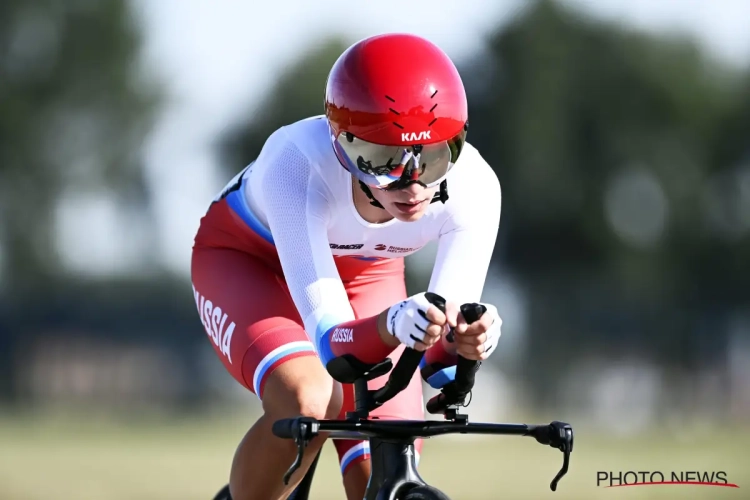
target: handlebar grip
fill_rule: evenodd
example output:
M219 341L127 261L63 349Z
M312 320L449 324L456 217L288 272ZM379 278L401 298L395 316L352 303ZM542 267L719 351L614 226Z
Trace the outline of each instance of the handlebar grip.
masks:
M295 424L297 419L291 418L285 418L287 419L276 420L272 425L272 433L277 437L284 439L292 439L294 438L292 429Z
M469 360L459 355L457 360L456 373L454 382L445 387L441 393L433 397L427 402L426 409L430 414L438 414L444 412L447 407L453 404L462 403L465 396L474 387L476 372L480 366L480 362L473 360ZM464 304L460 307L461 313L468 324L473 323L481 318L486 311L486 307L477 303Z
M456 375L455 379L459 392L467 392L473 388L475 381L475 375L480 363L475 360L469 360L459 355L457 362ZM467 323L471 324L479 320L487 310L484 305L476 303L463 304L460 308L462 314Z
M460 393L469 392L473 387L475 383L475 374L479 367L479 362L475 360L470 360L458 355L455 379L457 388Z
M471 324L479 320L484 313L485 313L487 309L484 305L477 303L469 303L461 305L460 309L462 314L467 323L467 324Z
M418 368L424 354L424 352L409 348L405 348L399 360L393 369L389 378L392 381L405 381L404 388L409 382L413 374Z
M370 409L377 408L387 401L391 399L406 388L411 380L413 373L417 370L425 353L406 347L399 360L391 372L388 379L382 387L374 392L372 400L375 406Z
M402 386L401 391L408 385L414 372L419 368L419 365L424 355L424 351L418 351L412 348L406 347L399 360L393 369L389 378L389 383L393 385ZM431 304L435 305L438 309L445 313L446 309L446 302L444 298L432 292L426 292L425 296Z
M380 405L389 400L407 387L413 375L418 370L425 351L418 351L412 348L407 347L392 370L386 383L378 390L374 393L373 398L376 405ZM446 302L444 298L437 294L430 292L426 292L425 296L429 302L445 313L446 309Z
M425 292L425 297L430 303L438 308L441 312L446 313L446 300L441 296L432 292Z

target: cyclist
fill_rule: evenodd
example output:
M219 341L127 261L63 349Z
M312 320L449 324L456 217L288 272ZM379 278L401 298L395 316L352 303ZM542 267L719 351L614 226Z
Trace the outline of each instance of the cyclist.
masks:
M501 320L492 304L480 320L468 326L459 313L460 303L479 302L499 226L501 195L498 178L476 150L465 141L469 120L465 91L456 68L444 52L426 39L406 34L387 34L364 39L344 51L331 70L325 89L325 116L311 117L280 128L268 138L256 160L238 174L214 200L201 222L194 243L191 270L196 306L215 351L233 377L261 399L264 414L248 431L235 453L230 475L230 490L234 500L286 498L301 479L323 443L323 437L310 442L303 464L286 487L281 478L296 455L294 443L272 436L273 421L300 415L337 419L353 408L353 387L333 381L323 366L333 357L348 353L365 362L379 362L389 355L395 361L406 346L425 351L422 374L433 387L442 387L455 373L456 352L470 359L487 359L500 337ZM403 259L432 240L438 240L438 252L428 290L447 299L446 314L430 303L424 292L406 297ZM369 476L369 450L366 442L335 440L348 499L362 499ZM424 419L421 377L416 373L407 389L370 415L386 419ZM384 377L371 381L373 388L383 384ZM453 343L445 336L454 327Z

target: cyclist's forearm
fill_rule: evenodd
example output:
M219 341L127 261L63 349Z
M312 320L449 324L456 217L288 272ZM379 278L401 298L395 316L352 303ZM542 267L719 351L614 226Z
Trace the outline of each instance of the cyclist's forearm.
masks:
M320 339L321 350L325 350L328 345L331 357L337 357L345 354L349 354L366 363L376 363L381 361L392 353L395 348L399 345L399 341L388 333L385 320L386 312L374 316L341 323L328 330Z

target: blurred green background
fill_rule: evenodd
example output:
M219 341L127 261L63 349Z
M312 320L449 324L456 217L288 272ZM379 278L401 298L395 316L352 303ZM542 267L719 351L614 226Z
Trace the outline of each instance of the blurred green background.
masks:
M358 38L384 31L414 31L439 43L457 62L471 103L469 139L495 169L504 189L501 228L483 299L496 304L504 319L502 347L482 369L470 411L474 421L572 422L578 434L570 472L553 495L547 485L561 465L561 453L520 438L436 438L427 442L420 469L425 477L460 499L525 498L750 498L750 266L750 72L747 4L741 1L681 2L486 1L440 9L420 0L412 7L421 23L405 17L394 24L395 1L360 6L333 1L316 6L280 1L260 9L190 2L6 0L0 4L0 500L73 499L209 499L226 481L235 445L257 415L259 403L226 374L206 341L188 282L191 238L210 200L236 172L256 157L267 135L279 126L322 112L323 87L328 70L343 49ZM724 471L740 488L669 486L606 489L595 486L598 470ZM344 498L335 458L330 445L314 485L315 499ZM425 289L435 250L431 245L407 260L410 292Z

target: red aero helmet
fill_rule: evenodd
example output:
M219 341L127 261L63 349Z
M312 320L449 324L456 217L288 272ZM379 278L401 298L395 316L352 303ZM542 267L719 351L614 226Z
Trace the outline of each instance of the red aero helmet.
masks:
M331 137L336 155L345 167L360 180L373 187L384 187L403 178L420 181L429 187L441 182L457 159L464 144L468 121L467 99L460 75L450 58L432 42L412 34L385 34L364 39L351 46L338 58L329 75L326 86L325 109L331 131Z

